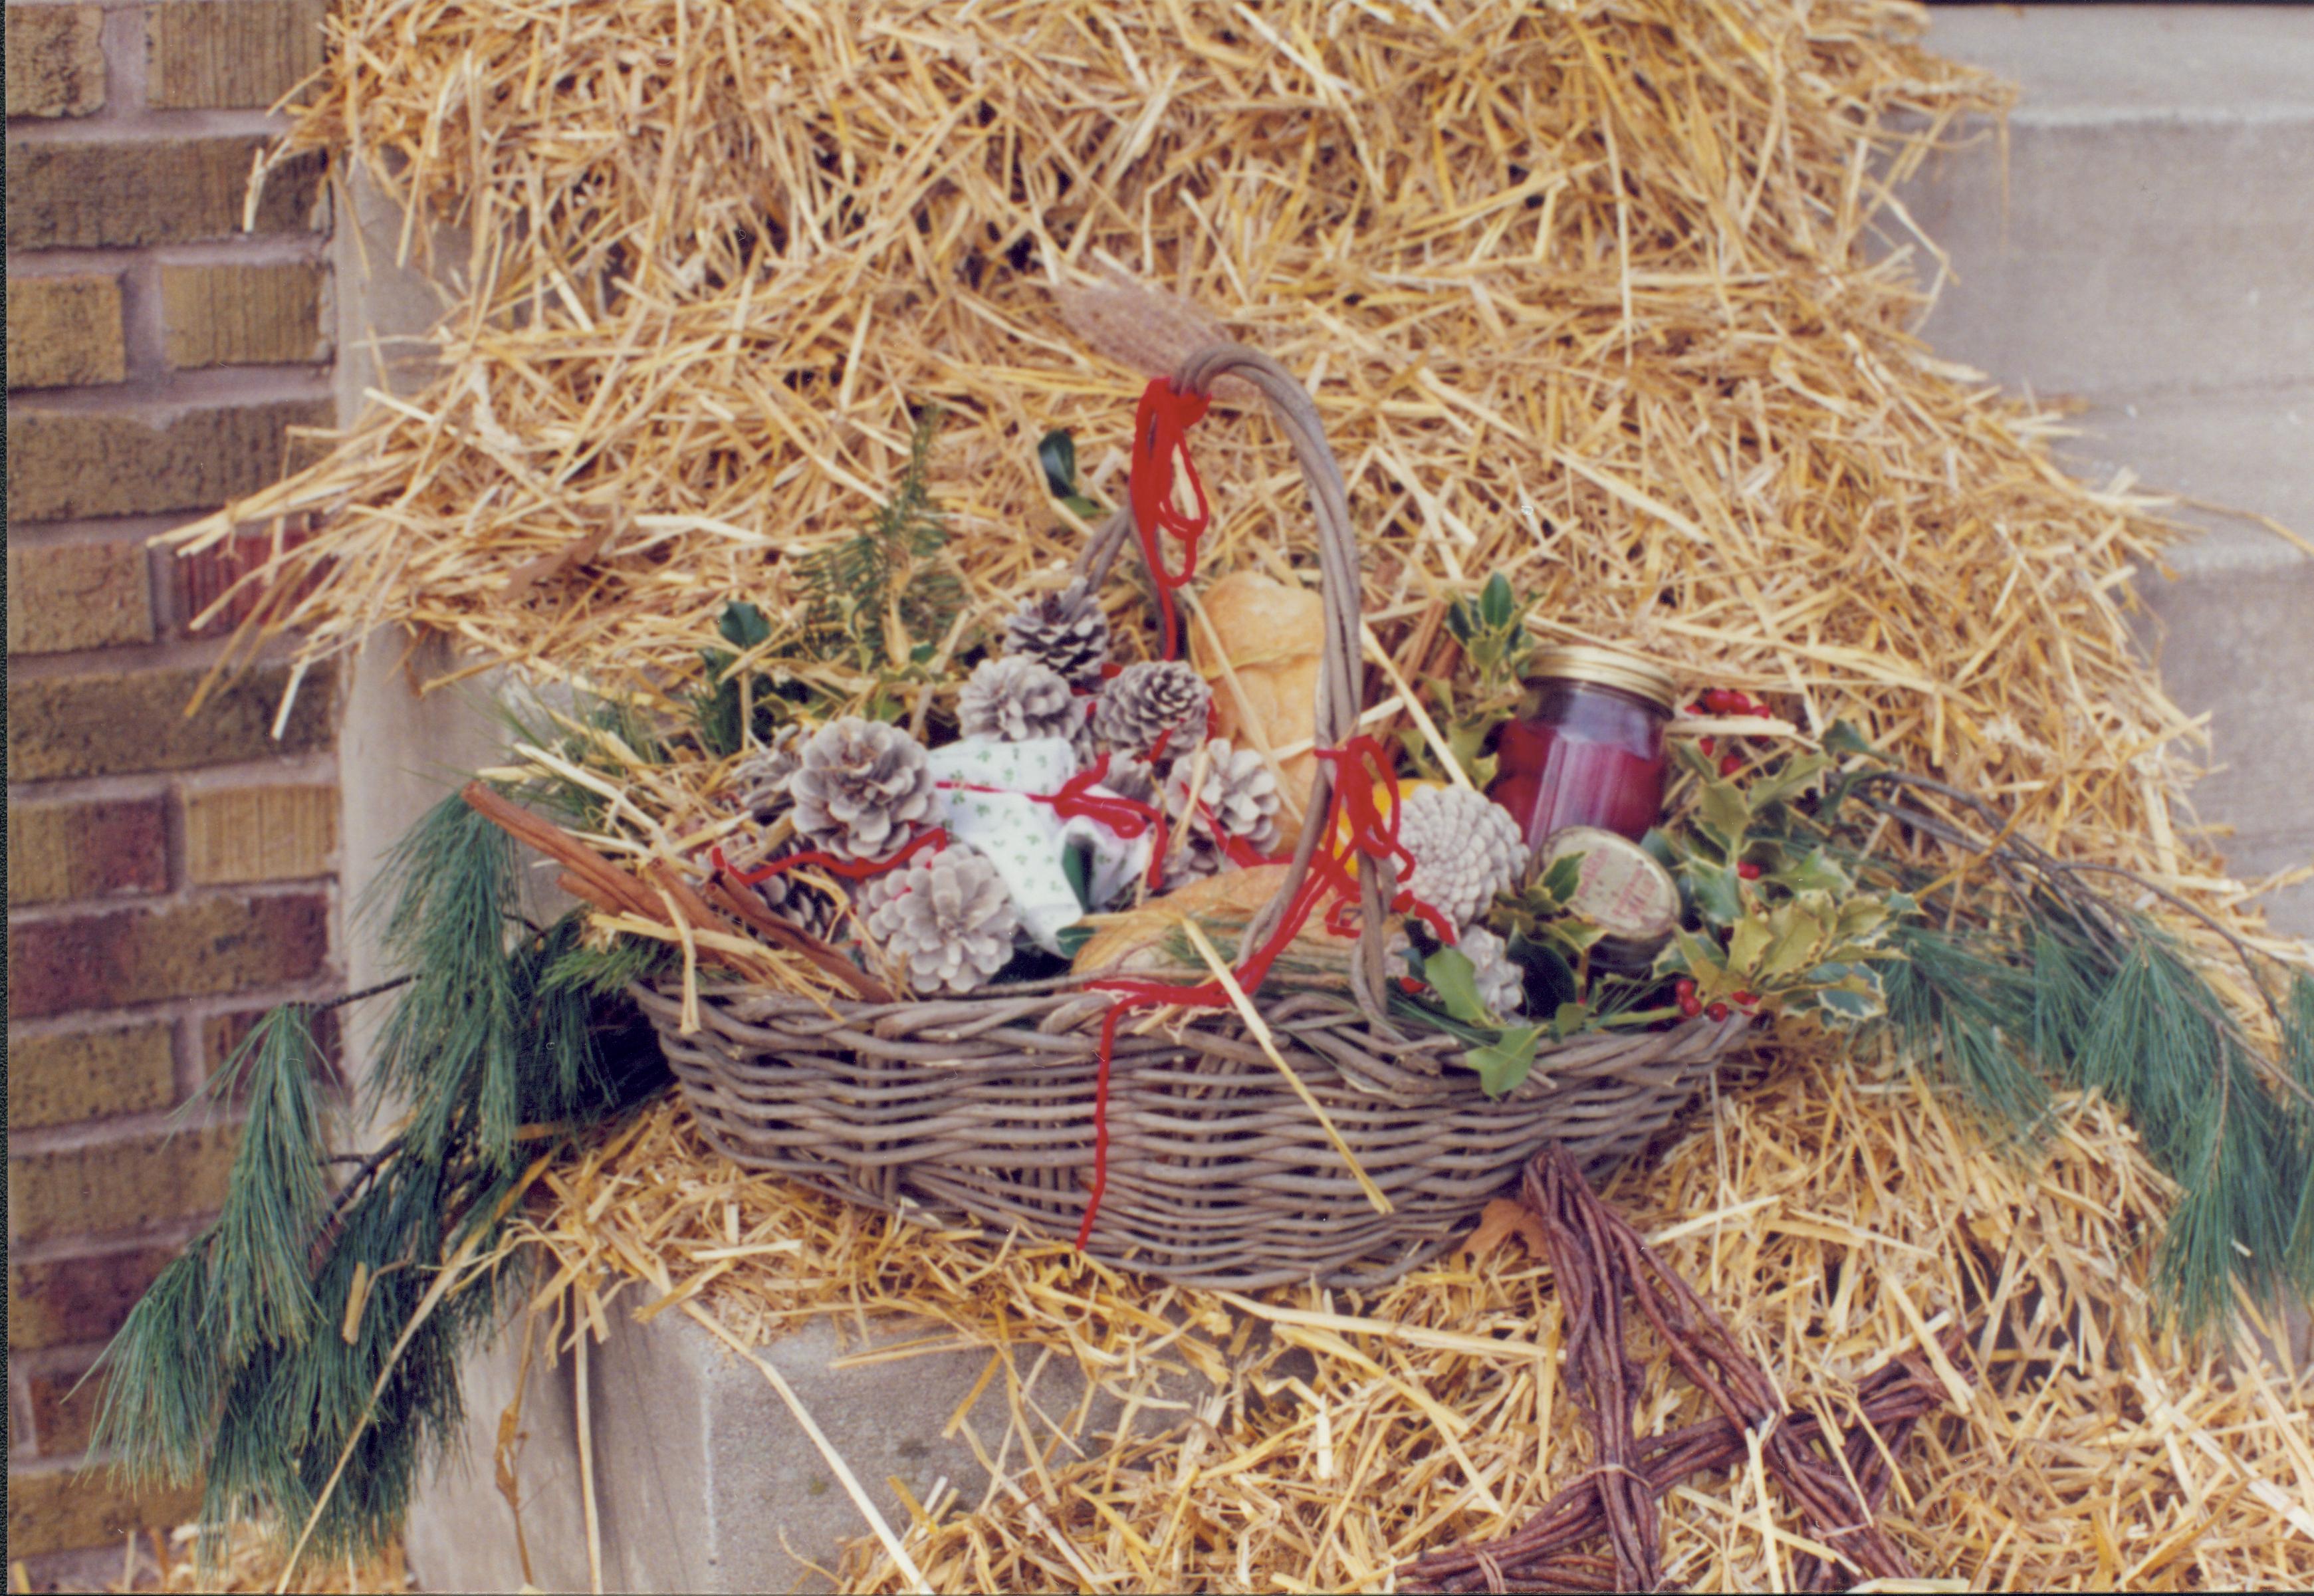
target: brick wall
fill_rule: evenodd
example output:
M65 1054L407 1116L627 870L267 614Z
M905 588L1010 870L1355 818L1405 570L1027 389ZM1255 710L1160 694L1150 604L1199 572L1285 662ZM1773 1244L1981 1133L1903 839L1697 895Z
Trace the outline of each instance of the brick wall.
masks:
M286 673L261 667L189 720L182 707L220 645L188 624L236 569L230 549L190 563L147 551L144 540L279 474L299 427L331 424L327 269L318 167L275 172L245 234L243 190L273 103L319 65L322 0L186 0L98 4L12 0L5 9L7 299L9 1556L41 1559L102 1544L114 1559L125 1529L183 1521L193 1505L181 1494L131 1498L103 1471L79 1477L96 1389L75 1385L148 1281L216 1203L236 1137L230 1114L171 1118L265 1006L338 990L334 679L309 675L278 741L271 734Z

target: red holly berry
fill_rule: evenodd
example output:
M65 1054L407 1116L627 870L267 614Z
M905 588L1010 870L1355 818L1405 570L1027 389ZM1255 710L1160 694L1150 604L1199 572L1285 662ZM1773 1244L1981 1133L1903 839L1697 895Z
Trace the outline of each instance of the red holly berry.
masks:
M1699 745L1701 754L1708 758L1716 753L1717 740L1712 736L1707 736L1700 738Z
M1762 869L1759 864L1750 861L1742 861L1736 867L1736 872L1740 879L1746 881L1759 880L1762 873Z
M1721 1022L1729 1018L1729 1008L1725 1002L1713 1002L1705 1011L1708 1018L1715 1022Z
M1424 990L1424 983L1417 978L1410 976L1401 976L1397 979L1400 989L1409 995L1418 995Z
M1748 991L1739 991L1731 994L1731 1001L1739 1010L1749 1010L1756 1007L1759 1001L1757 995Z
M1771 715L1771 710L1762 702L1751 699L1746 695L1738 694L1742 701L1736 713L1745 716L1766 718Z
M1697 984L1693 977L1683 976L1676 980L1674 985L1674 994L1677 999L1683 1001L1694 995L1697 990Z
M1700 701L1691 703L1687 708L1687 714L1700 719L1711 713L1705 701Z
M1735 706L1742 701L1742 693L1723 688L1712 688L1703 695L1703 704L1709 712L1717 714L1725 714L1732 711Z
M1738 754L1732 752L1721 757L1718 766L1719 774L1723 777L1731 776L1743 767L1744 762L1743 756Z
M1691 992L1678 999L1678 1007L1683 1016L1692 1018L1702 1011L1702 1006L1699 999Z

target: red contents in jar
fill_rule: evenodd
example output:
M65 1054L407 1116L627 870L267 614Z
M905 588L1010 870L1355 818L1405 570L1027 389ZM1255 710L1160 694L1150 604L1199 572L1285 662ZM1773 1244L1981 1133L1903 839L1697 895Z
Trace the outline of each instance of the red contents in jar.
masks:
M1637 842L1660 818L1666 775L1663 733L1668 711L1638 696L1595 682L1547 681L1536 715L1504 724L1497 748L1498 772L1488 795L1521 823L1529 848L1538 848L1549 835L1568 825L1597 826Z

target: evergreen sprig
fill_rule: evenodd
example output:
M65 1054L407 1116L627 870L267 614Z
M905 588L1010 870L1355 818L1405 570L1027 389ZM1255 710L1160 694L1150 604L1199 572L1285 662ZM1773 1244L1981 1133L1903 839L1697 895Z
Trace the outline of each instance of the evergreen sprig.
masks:
M801 562L800 574L806 595L804 639L807 654L814 657L846 657L867 673L900 667L929 658L964 604L963 587L957 575L938 559L948 542L945 519L931 495L929 470L932 445L941 419L938 409L928 407L919 414L913 430L909 460L892 498L876 510L860 533Z
M1899 1048L1939 1065L1993 1121L2027 1138L2048 1122L2053 1089L2098 1090L2126 1114L2151 1160L2179 1186L2154 1259L2157 1300L2166 1319L2192 1333L2227 1321L2237 1301L2314 1300L2314 974L2279 966L2174 895L2117 867L2059 859L2008 828L1991 804L1944 783L1890 768L1842 727L1825 744L1854 756L1810 824L1844 860L1907 892L1927 890L1924 917L1898 930L1891 943L1902 957L1883 966L1890 1023ZM2118 877L2204 924L2230 947L2274 1025L2271 1041L2255 1037L2212 983L2207 960L2172 931L2092 884ZM1886 821L1974 857L2002 887L1999 916L1963 901L1958 882L1930 882L1861 851L1864 834ZM1965 813L1983 828L1974 835L1948 816ZM1930 794L1947 814L1918 800Z
M538 930L519 916L513 845L498 828L453 797L431 811L394 851L384 883L383 944L410 974L384 1035L367 1111L400 1111L401 1130L331 1193L329 1125L305 1005L285 1005L257 1026L218 1080L249 1109L221 1213L147 1291L103 1357L108 1380L93 1441L135 1478L204 1483L204 1524L257 1521L323 1556L373 1554L399 1535L424 1467L459 1431L459 1360L496 1326L521 1274L497 1257L508 1206L537 1157L631 1107L665 1083L665 1065L639 1013L617 994L665 951L587 946L576 913Z

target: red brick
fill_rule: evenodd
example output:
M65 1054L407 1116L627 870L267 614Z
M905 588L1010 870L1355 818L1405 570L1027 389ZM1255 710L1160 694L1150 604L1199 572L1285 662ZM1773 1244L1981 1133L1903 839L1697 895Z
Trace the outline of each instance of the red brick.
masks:
M328 875L337 842L338 791L334 786L270 784L190 793L185 798L187 877L197 885L230 885L309 878Z
M167 1487L134 1491L110 1469L80 1474L72 1464L55 1468L10 1472L8 1482L9 1555L12 1560L104 1545L117 1549L123 1536L133 1530L150 1529L166 1531L196 1517L199 1505L199 1489Z
M84 1368L72 1368L57 1371L44 1371L27 1375L25 1384L35 1447L40 1456L55 1459L85 1451L102 1392L102 1374L90 1375L84 1383Z
M119 1327L130 1309L177 1252L172 1247L143 1246L66 1258L10 1265L8 1282L8 1346L13 1351L108 1340Z
M176 1099L172 1029L165 1024L147 1024L38 1036L10 1036L7 1051L8 1123L13 1130L164 1109Z
M49 277L18 277L9 284L6 310L7 386L11 390L119 384L125 379L125 339L119 278L110 275L82 274Z
M323 43L322 0L169 0L148 8L148 103L157 109L268 108L321 66Z
M226 1064L257 1022L269 1010L252 1009L210 1018L202 1026L203 1075L212 1075ZM315 1066L325 1080L342 1085L340 1036L337 1010L323 1010L308 1015L309 1029L318 1055Z
M103 108L106 93L106 74L102 45L102 13L94 6L8 5L5 9L5 116L49 118L85 116Z
M156 557L165 561L163 579L172 596L176 624L188 630L222 598L225 604L193 636L227 636L273 589L254 583L236 590L234 585L249 572L259 568L275 544L270 532L247 532L234 534L189 556L163 552ZM285 549L296 547L309 538L309 529L300 525L285 528L279 542Z
M174 770L259 759L327 747L333 738L336 716L334 669L324 664L307 672L279 741L269 731L290 675L287 666L268 666L226 682L190 718L184 712L204 673L181 670L11 680L7 686L9 780L54 780L137 772Z
M264 135L35 143L11 140L7 146L6 225L10 250L126 247L232 237L241 233L246 191L257 154L272 142ZM311 230L323 164L318 154L294 159L269 173L258 209L254 232L271 234Z
M151 1002L172 997L224 994L305 980L322 973L327 955L328 903L318 892L261 898L208 898L153 909L76 916L8 928L10 1018L33 1018Z
M125 1230L216 1211L221 1204L239 1133L236 1126L212 1126L168 1135L160 1133L86 1146L27 1153L13 1151L8 1162L11 1227L18 1242Z
M148 558L140 544L124 542L10 548L7 558L8 591L7 648L10 654L44 654L150 642L154 637Z
M11 905L27 905L124 893L159 893L168 887L166 804L158 797L144 799L88 802L26 803L13 807L7 838L7 889Z
M210 508L252 493L287 474L291 428L327 428L334 416L329 401L311 400L196 409L172 414L137 410L74 411L11 410L7 421L10 524Z

